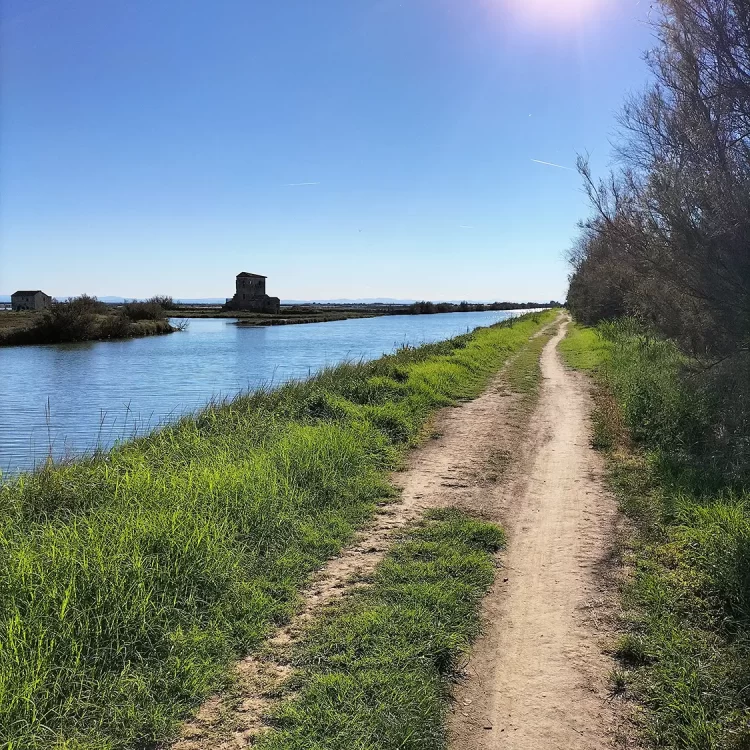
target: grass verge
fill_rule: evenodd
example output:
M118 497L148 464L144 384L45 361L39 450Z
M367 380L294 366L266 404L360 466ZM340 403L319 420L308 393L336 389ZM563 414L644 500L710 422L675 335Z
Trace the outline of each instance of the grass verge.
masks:
M446 747L446 715L452 675L459 660L478 633L480 601L494 579L494 554L505 541L500 529L451 510L433 512L393 546L385 560L376 569L370 587L361 588L328 608L305 635L293 654L297 670L289 685L293 695L281 704L273 718L274 730L262 736L256 746L261 750L437 750Z
M398 465L403 451L420 438L425 422L435 409L478 394L503 363L558 313L537 314L435 344L405 349L373 362L328 369L311 380L238 397L107 453L68 465L50 466L0 487L0 744L9 750L46 748L94 750L147 746L169 735L178 720L224 681L228 662L258 646L271 628L289 619L308 574L337 552L373 513L376 502L392 493L386 473Z
M649 746L698 750L750 749L750 502L748 490L717 475L712 460L698 458L708 406L687 390L680 374L685 362L671 342L644 337L631 324L623 323L600 332L574 325L561 349L569 364L593 373L600 385L594 414L596 446L607 454L611 482L633 526L626 559L631 572L623 592L625 634L616 648L624 666L617 676L619 690L625 689L642 707L642 731Z
M514 359L507 371L507 380L511 390L526 396L529 404L535 403L541 386L541 355L545 345L557 334L557 326L552 326L535 337Z

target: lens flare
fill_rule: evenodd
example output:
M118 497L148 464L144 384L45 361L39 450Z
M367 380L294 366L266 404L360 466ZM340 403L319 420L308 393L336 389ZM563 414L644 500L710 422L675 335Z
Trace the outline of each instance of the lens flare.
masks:
M577 26L590 20L601 12L609 0L501 0L500 6L521 22L538 26Z

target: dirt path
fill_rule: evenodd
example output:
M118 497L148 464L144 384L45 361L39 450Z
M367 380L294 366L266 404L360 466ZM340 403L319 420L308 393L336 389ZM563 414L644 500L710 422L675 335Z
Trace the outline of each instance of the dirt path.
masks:
M371 572L384 556L394 533L432 507L457 506L503 524L509 536L508 551L502 556L504 567L485 602L485 634L475 647L464 682L459 686L451 722L452 750L600 750L608 746L615 716L607 699L607 675L612 666L601 654L597 618L604 613L597 579L615 517L615 505L601 488L599 459L589 447L588 397L584 378L563 368L555 348L563 334L561 330L544 348L541 359L543 382L537 407L531 395L511 389L513 359L479 398L441 412L433 424L434 438L410 454L407 467L394 478L401 491L400 501L387 507L344 553L328 563L304 594L304 605L291 624L275 633L265 651L251 655L237 664L235 689L207 701L171 750L231 750L247 747L264 728L278 688L290 672L287 657L290 645L322 605L349 589L358 578Z
M458 688L451 723L452 750L603 750L615 740L617 714L609 697L608 675L614 665L600 650L607 612L605 577L611 533L616 519L616 505L601 486L602 467L598 455L590 448L589 401L585 379L564 367L555 346L564 334L562 330L545 348L542 359L543 388L526 441L525 457L512 480L489 501L507 530L509 542L504 558L504 569L484 603L485 632L475 646L467 670L467 680Z
M206 701L195 718L184 726L179 740L172 746L172 750L231 750L247 747L265 727L264 718L273 704L277 686L290 674L286 656L289 645L319 608L351 586L351 581L372 571L384 556L393 533L418 517L429 507L461 506L497 521L497 516L487 499L494 496L520 455L518 449L527 431L530 398L528 394L514 392L508 385L507 370L514 365L512 358L481 396L456 407L442 410L432 424L433 438L409 454L405 470L394 475L394 483L402 490L399 501L385 507L369 528L359 535L357 542L327 564L304 593L304 605L291 624L276 631L265 652L252 654L236 664L234 689ZM553 327L548 327L538 334L548 339Z

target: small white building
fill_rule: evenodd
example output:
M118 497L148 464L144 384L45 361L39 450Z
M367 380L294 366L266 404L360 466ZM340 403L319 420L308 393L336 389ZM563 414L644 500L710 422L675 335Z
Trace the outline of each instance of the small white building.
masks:
M52 302L52 297L39 290L23 290L12 293L11 300L12 311L35 310L43 310L49 308Z

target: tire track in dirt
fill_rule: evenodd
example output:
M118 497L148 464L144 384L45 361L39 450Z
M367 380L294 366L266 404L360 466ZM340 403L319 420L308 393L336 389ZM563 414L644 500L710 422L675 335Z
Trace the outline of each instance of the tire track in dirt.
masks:
M494 514L499 516L508 535L508 549L502 557L505 568L483 603L484 632L472 651L464 681L458 688L450 722L451 750L601 750L615 743L620 724L617 710L609 694L609 675L615 663L602 653L602 639L611 632L609 558L617 516L616 501L604 490L602 460L590 446L590 403L587 380L564 366L555 347L565 333L564 327L542 352L542 392L531 423L522 461L510 481L492 500Z
M357 580L371 573L384 556L395 533L430 508L452 506L466 509L489 520L499 520L490 499L518 462L527 429L530 395L514 392L508 385L505 374L514 361L513 356L479 398L440 411L431 424L433 438L407 455L405 470L392 476L393 483L400 491L400 498L384 507L369 527L359 534L354 544L326 564L303 593L301 609L289 625L279 629L269 640L267 648L236 663L234 689L205 701L194 719L183 726L180 739L171 746L173 750L235 750L249 746L266 727L264 720L274 703L276 690L292 671L288 663L288 648L320 608L356 584ZM559 320L535 334L548 336Z

